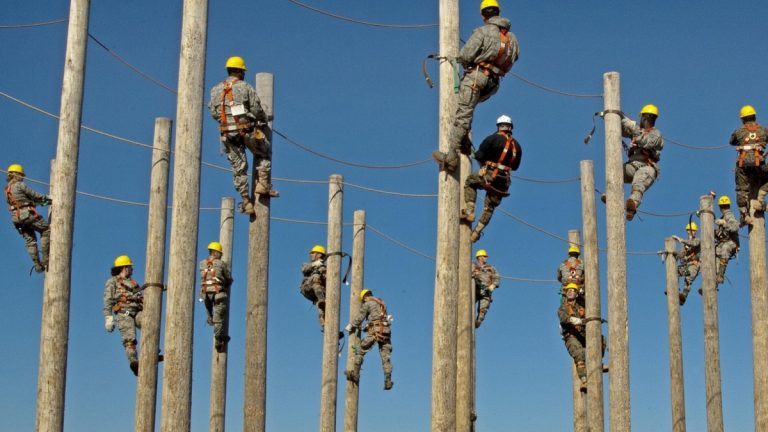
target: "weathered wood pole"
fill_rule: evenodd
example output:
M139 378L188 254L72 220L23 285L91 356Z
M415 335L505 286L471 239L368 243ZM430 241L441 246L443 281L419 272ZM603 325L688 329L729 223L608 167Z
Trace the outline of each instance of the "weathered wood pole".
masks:
M456 430L460 432L471 432L474 418L474 369L475 365L474 338L474 288L472 274L472 244L470 237L472 229L470 224L463 223L459 225L458 278L457 319L457 349L456 412ZM461 154L460 159L460 206L464 206L464 183L472 168L472 162L467 155Z
M456 371L457 335L457 297L459 285L457 273L459 266L459 194L458 169L451 174L441 171L438 175L438 194L437 239L433 326L431 432L456 432ZM448 152L450 147L449 134L453 123L456 107L456 102L453 90L453 70L450 62L440 62L439 145L441 151ZM449 58L454 58L458 54L459 30L459 15L458 0L439 0L440 33L439 37L440 55Z
M705 372L707 411L707 431L712 432L723 432L723 427L721 381L720 362L718 310L716 284L716 267L715 258L713 198L711 194L700 197L700 208L699 212L701 225L699 232L701 236L701 265L700 269L702 282L704 317Z
M676 246L674 238L668 236L665 240L664 258L666 273L666 285L668 320L671 398L672 418L672 432L685 432L686 428L685 419L684 384L682 346L680 312L678 289L678 279L676 259Z
M585 312L587 317L597 318L602 316L601 307L601 298L598 243L593 160L582 160L580 166L583 236L582 256L585 270ZM587 424L589 432L602 432L604 428L603 367L602 342L602 324L600 320L589 320L586 325L586 364L588 381L587 404Z
M170 153L170 142L172 122L170 118L155 118L148 214L146 257L144 280L142 323L139 356L139 374L137 382L135 417L135 432L153 432L155 427L157 392L158 359L164 283L165 254Z
M354 214L353 227L353 244L351 276L349 322L356 318L359 312L361 304L360 293L364 286L364 263L365 241L365 210L356 210ZM359 385L347 379L345 393L344 432L357 432L359 393ZM349 334L347 354L347 368L349 369L353 363L355 354L353 348L359 345L360 339L357 333Z
M760 217L754 217L749 232L751 300L752 316L754 401L755 421L755 431L768 431L768 286L766 282L766 252L765 223L764 216L758 215ZM756 206L757 202L752 202L752 206Z
M212 350L211 369L210 401L209 432L225 432L228 353L228 344L224 344L223 352L218 352L215 348ZM233 263L232 257L234 222L234 210L235 202L233 197L223 197L221 203L219 242L222 246L222 260L229 264L231 270ZM231 286L225 301L227 310L231 312L230 305L234 289ZM225 335L229 335L229 319L223 323L223 330Z
M71 263L80 132L90 0L71 0L61 97L55 173L51 181L55 186L52 191L52 212L49 261L44 283L36 408L36 432L59 431L63 430L65 397L71 281Z
M340 318L340 300L342 236L343 184L343 177L339 175L331 175L329 183L327 253L327 261L325 319L323 342L321 395L320 432L336 432L336 408L337 396L339 324Z
M197 272L196 264L198 234L203 99L208 7L208 0L184 0L183 8L177 103L172 210L172 218L167 289L168 297L165 336L166 351L163 376L161 430L165 432L189 431L190 427L192 380L193 316L196 297L195 283Z
M612 111L620 111L620 78L617 72L604 73L605 145L606 185L607 203L606 207L607 259L609 335L608 347L611 347L609 391L610 430L627 432L631 431L629 369L626 264L625 221L623 178L623 169L620 116Z
M587 428L587 400L586 396L581 390L581 381L578 375L574 363L572 369L573 408L573 412L574 432L586 432ZM569 245L580 247L581 243L580 238L580 234L578 230L568 230L568 237ZM587 318L590 315L586 314Z
M254 215L250 218L249 231L249 240L245 346L246 350L245 369L244 427L245 432L264 432L266 427L266 390L267 344L268 290L268 278L271 201L269 195L257 195L254 205ZM269 73L257 73L255 80L257 93L263 108L271 119L274 111L273 101L274 83L273 75ZM254 161L252 172L252 185L256 185L257 167ZM272 141L271 122L264 132L270 142Z

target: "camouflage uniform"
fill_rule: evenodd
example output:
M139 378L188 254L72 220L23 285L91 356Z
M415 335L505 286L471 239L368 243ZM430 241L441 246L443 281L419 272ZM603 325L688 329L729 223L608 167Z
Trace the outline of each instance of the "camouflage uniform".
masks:
M488 264L481 265L477 262L473 263L472 275L475 285L475 299L477 303L477 318L475 322L475 327L478 328L483 321L488 311L493 300L492 293L500 284L500 275L492 265Z
M266 124L267 116L261 105L255 89L246 82L230 75L226 80L213 87L208 107L211 115L220 125L221 140L225 152L234 172L234 187L243 198L249 198L248 167L246 148L254 154L254 164L257 169L260 183L264 179L268 184L271 167L272 148L271 143L258 127L259 123ZM222 108L225 119L222 123ZM236 111L233 116L232 109Z
M689 294L690 287L698 275L700 267L700 241L697 237L690 239L681 239L680 241L683 246L683 249L678 261L678 276L684 277L684 288L682 293L681 302L684 302L684 298Z
M324 327L326 280L327 269L325 259L321 258L311 262L303 263L301 267L301 271L304 276L300 285L300 291L302 295L313 303L317 307L319 320L321 327Z
M10 178L4 190L14 226L24 239L27 251L35 266L36 271L41 272L47 266L49 253L50 227L47 221L36 212L35 204L46 205L52 203L50 198L33 190L26 185L21 178ZM38 254L38 246L35 232L40 232L40 244L42 251L42 261Z
M512 131L500 131L485 138L475 154L475 158L481 167L477 171L467 176L464 187L465 208L462 215L463 219L470 222L474 219L474 215L477 196L477 190L481 188L486 190L483 209L477 225L473 231L470 239L474 242L478 240L483 229L489 224L495 208L499 206L503 198L509 195L508 191L511 181L511 171L516 171L520 166L522 155L522 149L519 143L512 136Z
M136 329L141 327L141 323L143 303L143 296L141 288L133 278L124 278L118 275L108 279L105 285L103 303L103 313L105 317L111 317L113 312L120 332L128 361L133 364L138 364Z
M646 190L650 188L658 176L659 172L658 164L663 146L663 139L659 130L654 127L643 129L634 121L626 117L622 117L622 137L631 138L631 143L628 148L628 160L624 165L624 183L632 185L632 190L629 198L639 207Z
M750 199L757 199L763 201L768 190L768 168L764 162L764 151L768 137L768 129L753 121L749 121L733 132L730 138L730 144L739 148L739 155L737 159L735 171L736 194L737 204L744 218Z
M559 265L557 272L557 280L561 283L563 287L570 283L574 283L579 286L580 293L583 294L584 277L584 263L576 256L570 256Z
M738 235L739 223L731 209L721 207L722 217L718 221L722 220L724 222L716 224L715 235L715 254L717 258L717 284L723 283L727 266L730 259L737 253L739 246L739 239Z
M228 292L233 281L229 267L225 261L210 256L199 262L199 269L201 276L201 299L203 299L207 314L207 323L214 326L214 334L216 349L220 352L225 343L229 340L229 336L225 333L228 320Z
M586 347L586 331L584 323L577 325L573 324L568 320L573 317L581 319L585 319L585 308L574 301L565 301L560 307L557 312L561 327L563 338L566 348L573 359L576 366L577 373L582 382L586 382L585 345Z
M378 343L382 366L385 376L385 389L389 389L392 385L391 378L392 371L391 356L392 349L391 338L391 329L387 313L386 306L383 301L371 295L367 295L364 299L357 316L350 324L351 329L359 329L363 321L367 321L365 329L366 333L365 337L361 339L360 344L352 348L355 354L351 371L347 371L347 376L354 381L358 379L361 366L363 362L365 354L371 350L375 343Z

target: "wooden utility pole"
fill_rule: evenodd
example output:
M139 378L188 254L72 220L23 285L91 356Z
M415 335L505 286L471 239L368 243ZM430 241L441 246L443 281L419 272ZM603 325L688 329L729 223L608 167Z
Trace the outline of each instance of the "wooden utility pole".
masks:
M471 432L474 418L474 374L475 362L474 339L474 294L472 272L472 259L471 224L461 223L459 227L459 234L457 320L457 344L456 417L456 430L460 432ZM464 206L464 190L463 185L472 168L472 163L468 156L461 154L460 159L460 206Z
M750 273L751 293L752 323L753 349L753 370L754 392L755 430L762 431L768 430L768 286L766 282L766 251L765 222L764 215L758 214L753 220L749 230ZM753 201L751 204L753 208L760 203Z
M685 419L684 384L682 347L678 279L676 257L676 246L674 238L668 236L665 240L664 258L666 273L666 286L668 317L668 325L670 368L671 401L672 415L672 432L685 432L686 428Z
M203 99L208 7L208 0L183 0L183 12L177 102L172 214L168 277L165 342L166 348L163 379L161 428L162 432L190 431L192 380L193 316L196 297L195 283L197 271L196 264L198 233Z
M700 269L702 284L704 316L705 373L707 410L707 431L712 432L723 432L723 427L720 362L718 311L716 284L716 278L714 232L713 196L709 194L701 197L699 210L701 226L699 232L701 236L701 242Z
M55 174L51 181L55 186L52 191L52 212L49 260L44 282L36 408L36 431L42 432L63 430L65 397L71 280L71 263L80 132L89 14L89 0L71 0L61 97Z
M603 369L602 338L602 322L598 318L602 317L601 306L601 299L598 245L593 161L589 160L580 161L581 194L582 204L583 240L582 255L585 272L585 310L586 316L594 319L586 322L586 350L587 386L587 424L589 432L602 432L604 428Z
M574 364L572 368L573 408L574 424L574 432L586 432L587 428L587 400L586 396L581 390L581 382ZM581 243L580 238L579 230L568 230L568 236L569 246L574 246L579 247ZM586 314L587 318L590 315Z
M443 171L438 173L438 196L437 239L433 326L431 432L456 432L456 385L457 323L457 297L459 284L457 274L459 266L459 183L457 170L450 174ZM456 108L456 102L453 90L453 69L449 61L441 61L440 66L440 90L439 135L440 151L450 152L450 135ZM459 17L458 0L439 0L439 9L440 31L439 40L440 56L454 58L458 54L459 28Z
M266 390L267 344L268 290L268 279L271 200L268 194L258 195L254 203L254 215L250 218L249 231L246 332L245 339L246 356L245 365L244 432L264 432L266 427ZM263 108L271 119L274 111L273 101L274 82L272 73L258 73L255 80L257 93ZM258 177L257 165L254 160L252 176L254 188ZM264 132L268 140L272 141L271 120Z
M154 128L154 136L150 182L146 254L144 281L142 321L139 356L139 374L137 384L135 416L135 432L153 432L155 427L157 393L158 357L162 309L166 235L168 190L170 156L171 118L156 118Z
M609 335L608 344L611 348L609 390L610 430L627 432L631 431L629 371L626 264L625 223L622 150L620 117L617 113L620 109L620 81L618 72L609 72L604 74L605 144L606 184L607 203L606 207L607 259Z
M364 263L365 241L365 210L358 210L354 212L353 231L353 244L350 295L350 301L349 322L355 319L359 313L361 304L360 293L364 286ZM344 432L356 432L358 418L359 384L347 379L345 393L345 401ZM354 349L360 345L360 339L357 332L349 335L347 355L347 370L351 369L355 355Z
M222 352L218 352L215 348L212 350L209 430L211 432L224 432L225 428L228 351L228 344L224 343ZM234 221L234 198L224 197L221 202L220 225L219 241L222 246L222 260L228 263L231 270L233 265L232 257ZM231 316L230 305L234 287L230 286L227 297L225 301L227 313ZM223 322L223 331L225 335L229 335L229 318ZM213 343L215 344L215 337Z
M342 236L343 184L343 179L341 175L331 175L329 185L327 251L327 262L325 320L323 340L320 427L320 432L336 432L336 408L337 390L339 329L340 313L340 300Z

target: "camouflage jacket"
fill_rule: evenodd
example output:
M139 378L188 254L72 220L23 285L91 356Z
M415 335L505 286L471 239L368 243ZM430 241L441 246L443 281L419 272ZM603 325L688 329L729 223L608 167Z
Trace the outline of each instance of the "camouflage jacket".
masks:
M738 244L738 240L739 222L730 208L723 209L721 220L722 218L726 223L723 225L716 225L715 232L715 237L716 243L720 243L730 241L732 241Z
M254 88L249 84L234 77L230 76L224 81L219 83L211 89L211 97L208 104L208 108L212 117L221 125L222 105L223 105L226 118L226 128L232 132L237 132L237 122L245 120L251 128L255 122L267 122L267 116L262 107L258 96ZM225 87L231 86L232 100L230 101L225 95ZM241 114L232 113L233 108L242 112Z
M324 259L319 259L312 262L303 263L301 267L301 271L303 275L301 286L312 287L321 287L325 290L327 269L326 264Z
M487 62L492 63L499 55L501 48L501 44L500 33L502 29L509 30L512 25L508 19L500 17L490 17L483 26L476 28L460 51L458 57L458 61L466 68L472 67L482 62ZM507 73L519 57L519 44L514 33L508 31L507 34L510 40L509 46L506 51L509 56L508 67L502 72Z
M581 260L570 255L566 260L561 263L557 271L557 279L561 284L565 285L569 283L575 283L579 285L584 285L584 265Z
M557 312L561 327L563 330L563 336L573 335L579 338L586 338L585 325L574 325L569 322L569 318L573 317L584 318L585 316L585 308L574 301L573 302L565 301L560 307Z
M700 239L696 238L691 239L682 239L681 242L683 249L679 260L681 264L687 264L693 262L698 262L700 259Z
M107 280L105 285L103 302L104 302L103 312L104 316L111 316L113 312L117 314L121 312L130 312L134 313L142 309L143 295L141 288L137 282L131 278L126 279L119 276L114 276Z
M50 203L50 198L43 194L37 192L29 187L22 180L13 180L8 182L4 190L9 208L14 223L24 222L23 221L36 213L34 208L36 204L41 204L45 205Z
M475 282L477 291L485 291L489 286L493 285L498 289L500 282L500 276L496 269L491 264L480 265L476 262L473 262L472 276Z
M357 316L350 323L353 328L360 328L361 324L367 320L367 325L366 330L370 332L372 328L383 333L389 333L390 331L389 323L387 319L387 311L385 303L381 300L372 296L366 296Z
M758 166L763 164L766 142L768 139L768 129L754 122L747 122L741 127L735 130L732 134L729 141L730 145L742 147L745 150L740 150L736 165L743 166ZM756 163L756 157L760 159Z
M636 122L626 117L622 117L621 123L622 125L622 137L632 138L628 150L629 160L647 162L647 158L650 158L652 162L659 162L664 143L661 133L657 128L653 127L646 129L641 128Z
M220 259L216 259L210 256L199 262L199 269L201 276L201 292L212 292L217 293L221 291L227 291L233 281L228 263Z

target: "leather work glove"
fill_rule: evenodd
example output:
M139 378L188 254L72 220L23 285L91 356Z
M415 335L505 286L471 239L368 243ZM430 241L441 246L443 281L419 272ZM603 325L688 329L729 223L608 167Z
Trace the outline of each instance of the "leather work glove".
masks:
M584 321L580 318L576 317L570 317L568 321L570 324L575 325L581 325L583 322Z
M726 224L725 220L721 218L722 219L717 219L715 220L715 224L721 226Z
M110 315L105 317L105 328L107 332L113 332L115 325L114 321L114 317Z
M350 334L353 333L353 329L354 329L352 325L348 323L344 329L346 332Z

